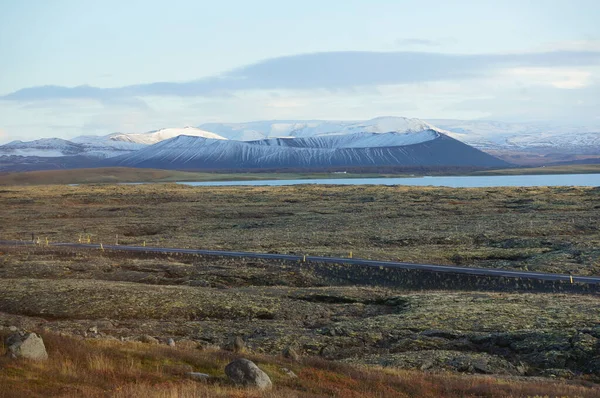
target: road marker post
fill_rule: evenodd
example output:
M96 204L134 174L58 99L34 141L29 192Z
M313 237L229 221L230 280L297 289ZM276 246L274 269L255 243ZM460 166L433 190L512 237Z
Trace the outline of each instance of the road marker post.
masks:
M353 254L352 251L350 251L349 256L350 260L351 259L353 258Z
M100 248L103 252L104 250L104 248L102 243L100 243Z
M570 277L570 283L573 284L574 282L573 283L573 278L571 274Z
M49 241L47 237L45 239L45 246L49 246Z
M303 255L303 262L306 262L306 255Z
M146 241L143 241L143 247L146 247Z
M115 245L118 246L119 244L119 236L120 235L116 234L116 241Z

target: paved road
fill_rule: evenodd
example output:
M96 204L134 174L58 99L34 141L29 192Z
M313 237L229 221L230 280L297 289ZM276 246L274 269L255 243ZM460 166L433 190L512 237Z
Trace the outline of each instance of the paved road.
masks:
M386 261L379 261L354 258L337 258L306 255L305 261L338 264L353 264L374 267L380 267L410 269L425 270L435 272L502 277L523 278L556 281L560 280L567 281L571 279L571 275L532 272L514 271L498 269L461 267ZM188 249L108 245L103 245L104 250L116 250L132 252L145 252L169 254L191 254L246 258L273 259L295 261L304 261L303 255L296 255L227 251ZM50 243L51 246L96 249L100 249L100 244L58 243ZM573 282L592 284L600 284L600 277L572 276ZM0 245L33 245L33 242L17 241L0 241Z

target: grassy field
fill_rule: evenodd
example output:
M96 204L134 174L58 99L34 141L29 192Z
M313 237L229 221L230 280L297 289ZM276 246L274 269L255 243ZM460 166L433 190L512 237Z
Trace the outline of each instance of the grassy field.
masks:
M330 173L326 172L318 173L270 173L266 172L254 173L194 172L167 170L148 169L115 167L113 168L79 169L65 170L37 171L0 174L0 185L53 185L76 184L103 184L126 183L199 181L239 181L262 180L286 180L309 179L345 178L366 178L392 176L387 174L369 173Z
M0 359L0 397L27 396L145 396L152 397L197 396L303 397L332 396L448 397L597 396L600 370L600 296L588 294L438 290L421 291L372 285L357 286L299 263L193 256L173 256L40 246L0 247L0 335L9 333L9 327L42 332L47 340L51 359L45 364ZM317 254L371 258L600 275L600 190L592 188L507 188L461 189L367 186L193 187L172 184L145 185L11 186L0 188L0 238L29 240L32 233L43 242L73 242L88 236L95 242L140 245ZM223 367L235 354L227 350L235 336L243 337L248 349L243 355L257 361L275 381L274 391L262 393L236 388L223 377ZM212 383L198 384L185 379L185 370L215 375ZM291 346L301 355L301 362L292 362L280 355ZM292 369L299 378L287 378L281 367ZM169 337L176 341L175 348L164 345Z
M551 396L590 398L600 395L600 388L587 383L543 380L530 380L444 374L427 374L423 372L357 367L315 359L307 359L300 363L283 358L252 354L246 354L270 375L275 387L272 391L262 392L234 386L224 376L223 369L227 362L235 358L236 354L215 350L183 349L137 343L124 343L104 340L82 341L50 333L44 333L51 359L46 363L13 362L0 357L0 398L26 397L99 397L138 398L157 397L190 398L207 397L286 398L335 396L352 398L389 397L436 397L445 398ZM213 378L207 382L195 382L186 378L185 373L193 370L213 374ZM290 377L284 369L291 369L298 377Z
M9 334L9 327L40 331L46 340L51 361L40 364L24 361L14 362L0 357L0 397L37 396L76 396L157 397L194 396L307 397L330 396L371 397L481 397L561 396L592 397L599 393L597 347L600 341L600 297L593 295L435 291L415 291L368 286L356 287L324 277L298 264L191 256L150 256L48 247L1 247L0 266L0 336ZM265 394L236 388L222 375L226 362L241 356L254 360L273 378L275 389ZM206 385L186 380L186 371L209 373L215 378ZM234 336L244 339L247 351L233 354L229 347ZM281 354L291 347L299 354L300 360L285 359ZM289 378L281 368L292 369L299 378ZM176 341L174 349L164 344L170 337Z
M600 164L584 164L580 165L551 166L537 167L524 167L508 169L489 170L472 173L474 175L487 175L491 176L498 175L536 175L559 174L593 174L600 173Z
M77 242L80 237L90 235L92 242L159 246L323 255L345 257L352 251L355 257L374 259L568 273L580 275L600 275L600 190L593 188L503 188L467 189L366 186L213 187L191 187L172 184L134 185L7 187L0 191L0 218L0 236L4 239L30 240L32 235L54 242Z
M543 167L526 167L506 169L475 171L467 170L463 171L451 170L410 171L382 172L353 172L343 173L321 172L249 172L245 173L205 172L190 172L184 171L126 168L105 168L39 171L12 173L0 173L0 186L19 185L105 184L124 183L204 181L235 181L270 180L325 179L354 178L408 177L424 175L519 175L542 174L579 174L600 173L600 163L590 165L578 165Z

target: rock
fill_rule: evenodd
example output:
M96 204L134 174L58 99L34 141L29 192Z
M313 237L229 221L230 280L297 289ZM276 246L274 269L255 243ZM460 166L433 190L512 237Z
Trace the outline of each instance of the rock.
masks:
M175 347L176 344L175 343L174 339L170 338L167 341L167 345L171 347Z
M298 377L293 371L289 369L284 367L285 368L281 368L281 371L285 373L288 377L293 378L298 378Z
M204 280L191 280L187 283L189 286L198 287L210 287L210 283Z
M155 338L151 336L147 335L146 335L139 337L138 341L145 343L152 344L159 344L159 341Z
M434 330L426 330L420 333L422 336L431 337L438 337L446 339L457 339L461 337L460 333L454 331L440 330L432 329Z
M240 358L229 363L225 368L225 373L229 379L235 383L240 385L256 387L262 390L268 389L272 387L272 383L268 375L260 369L253 362L243 358Z
M435 364L431 361L426 361L420 366L420 370L426 370L431 369L434 365Z
M7 355L13 358L20 358L36 360L48 360L48 355L43 340L40 336L34 333L26 333L22 332L11 335L7 338L5 344L7 348Z
M15 326L10 326L8 327L9 331L14 332L15 332L19 329Z
M548 377L554 378L558 377L561 378L570 379L574 377L574 373L571 371L567 369L558 369L550 368L552 369L547 369L542 372L542 375Z
M212 377L208 374L196 372L191 372L187 373L187 375L190 379L198 381L205 381Z
M88 328L87 332L97 334L98 332L98 328L97 326L93 326L89 328Z
M107 320L97 320L97 326L95 327L102 329L109 329L114 327L113 323L111 321Z
M237 353L241 353L245 351L246 347L246 345L244 341L240 336L236 336L233 340L230 341L226 348L230 351L236 352Z
M212 342L202 341L197 341L199 342L194 342L194 348L200 350L221 350L221 348L219 345L211 343ZM225 347L225 349L229 349L231 347ZM181 341L179 343L181 346Z
M519 375L526 375L528 371L528 369L527 365L522 362L520 362L516 365L516 369Z
M476 360L472 362L472 364L473 370L478 373L486 374L490 374L494 373L494 371L490 365L486 361L482 360Z
M571 342L573 349L573 354L576 358L581 359L587 359L593 357L596 353L597 349L600 345L599 339L593 336L588 334L580 333L572 338Z
M286 347L283 351L282 353L284 357L292 360L298 362L296 361L300 361L300 356L297 352L293 347Z

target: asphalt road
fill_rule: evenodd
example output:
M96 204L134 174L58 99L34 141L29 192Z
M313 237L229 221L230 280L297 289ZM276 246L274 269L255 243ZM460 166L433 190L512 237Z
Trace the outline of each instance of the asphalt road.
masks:
M503 270L499 269L461 267L386 261L379 261L354 258L342 258L278 254L228 251L170 248L147 247L112 245L103 245L104 250L115 250L133 252L140 252L170 254L190 254L245 258L271 259L295 261L304 261L337 264L353 264L372 267L380 267L425 270L434 272L516 278L525 278L537 280L561 281L570 281L572 276L573 282L592 284L600 284L600 277L590 277L560 274ZM100 244L65 243L50 243L49 246L95 249L101 249ZM28 241L0 241L0 245L34 245L35 243Z

